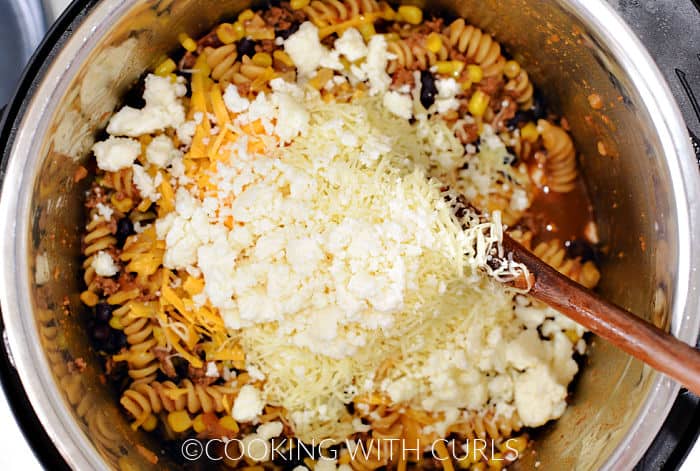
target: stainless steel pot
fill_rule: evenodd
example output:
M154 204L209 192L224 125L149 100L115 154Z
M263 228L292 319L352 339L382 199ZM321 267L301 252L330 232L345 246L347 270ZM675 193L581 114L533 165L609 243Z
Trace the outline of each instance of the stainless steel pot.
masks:
M87 159L95 134L102 128L132 82L175 45L177 33L185 31L194 36L250 4L241 0L105 0L82 8L76 4L61 21L66 34L43 47L48 59L33 69L10 108L0 139L4 146L5 169L0 210L0 293L6 345L35 414L67 463L77 470L132 466L149 468L134 447L140 443L153 450L160 449L147 435L132 432L110 388L99 381L100 368L79 322L81 199L86 182L74 182L75 169ZM431 3L458 13L493 34L523 63L554 108L568 118L581 156L581 165L595 205L607 253L600 290L604 296L670 330L683 340L695 344L700 324L700 275L700 179L682 118L659 71L631 31L602 0L462 0ZM536 455L525 455L520 467L528 470L538 460L543 469L631 469L648 447L666 416L680 387L600 340L595 341L565 417L537 434ZM594 92L601 96L606 106L600 112L589 108L587 97ZM73 359L82 358L88 364L82 372L70 366ZM173 466L165 455L158 465Z

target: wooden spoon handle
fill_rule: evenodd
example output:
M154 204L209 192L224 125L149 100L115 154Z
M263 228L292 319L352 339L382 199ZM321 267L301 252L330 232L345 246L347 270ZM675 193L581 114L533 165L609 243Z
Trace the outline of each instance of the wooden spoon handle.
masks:
M513 259L525 265L534 277L534 283L529 294L560 312L635 357L643 361L655 369L675 379L696 395L700 395L700 352L650 323L607 301L571 280L548 265L506 234L502 242L506 253L512 253Z

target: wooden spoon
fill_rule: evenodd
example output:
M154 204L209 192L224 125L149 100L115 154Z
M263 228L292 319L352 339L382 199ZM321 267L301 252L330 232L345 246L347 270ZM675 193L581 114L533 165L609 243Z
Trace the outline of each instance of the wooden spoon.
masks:
M512 253L512 259L526 266L534 279L528 294L534 298L550 306L601 337L608 340L621 349L681 383L696 395L700 395L700 352L650 323L623 309L603 299L594 293L556 271L508 235L504 233L502 243L506 256Z

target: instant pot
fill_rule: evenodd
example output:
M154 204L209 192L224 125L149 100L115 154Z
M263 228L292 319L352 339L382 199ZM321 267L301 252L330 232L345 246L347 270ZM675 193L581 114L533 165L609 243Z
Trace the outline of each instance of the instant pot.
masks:
M139 444L159 453L158 467L172 469L183 463L176 450L165 450L147 434L132 432L111 388L100 380L101 369L83 331L84 314L78 297L81 287L80 233L83 221L82 199L86 182L74 180L75 171L88 158L91 145L132 83L177 44L177 34L184 31L194 36L251 5L243 0L76 0L53 26L31 61L0 123L3 186L0 202L0 289L3 341L0 364L3 384L26 436L47 469L153 468L137 453ZM696 345L700 328L700 186L700 148L690 140L700 135L700 6L694 1L618 0L607 4L602 0L443 0L416 4L453 11L496 36L527 69L552 108L568 118L579 153L582 172L590 190L607 256L602 261L600 294ZM700 426L699 400L671 381L599 339L594 339L587 362L574 387L570 406L563 418L536 433L534 449L516 467L530 470L538 461L541 469L676 469L695 440ZM599 94L606 106L596 111L587 104L590 94Z

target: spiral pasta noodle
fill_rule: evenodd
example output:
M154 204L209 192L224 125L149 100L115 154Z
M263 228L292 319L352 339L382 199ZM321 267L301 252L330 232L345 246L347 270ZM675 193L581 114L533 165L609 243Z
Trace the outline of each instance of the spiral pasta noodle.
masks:
M200 413L208 414L213 413L221 415L229 413L238 389L228 385L218 385L206 386L192 383L188 378L177 384L172 381L160 382L156 381L136 383L132 384L122 395L120 402L122 406L135 420L131 427L137 428L153 420L159 413L186 412L193 415Z
M566 256L566 250L558 239L554 239L538 244L533 250L534 254L561 273L587 288L594 288L600 279L600 272L592 261L588 261L582 262L579 258L571 259Z
M517 76L507 82L505 86L505 91L515 99L521 109L528 109L532 107L533 103L533 95L534 91L533 86L526 71L521 69Z
M518 228L508 232L510 236L536 255L543 261L574 281L590 289L595 288L600 279L600 273L595 264L591 260L583 261L579 257L575 258L568 257L565 246L557 239L553 239L537 243L533 246L534 234L530 231Z
M355 18L365 14L377 12L380 10L379 3L374 0L313 0L309 5L303 8L303 11L308 17L317 27L321 28L329 26Z
M443 44L438 52L430 51L426 46L415 41L411 41L404 39L396 39L388 42L388 51L396 57L389 62L387 70L390 74L396 72L400 67L409 70L424 70L428 69L439 61L444 61L448 58L449 52Z
M450 45L459 53L464 55L467 61L473 62L481 66L483 69L485 77L499 77L502 75L506 60L502 55L500 44L493 39L490 35L475 27L467 24L462 18L456 20L445 29L444 33L448 40Z
M540 120L537 125L542 129L541 134L544 148L547 153L547 159L545 167L546 179L547 184L551 190L562 193L570 192L574 189L577 176L576 152L572 141L568 133L558 126L556 126L545 120Z

